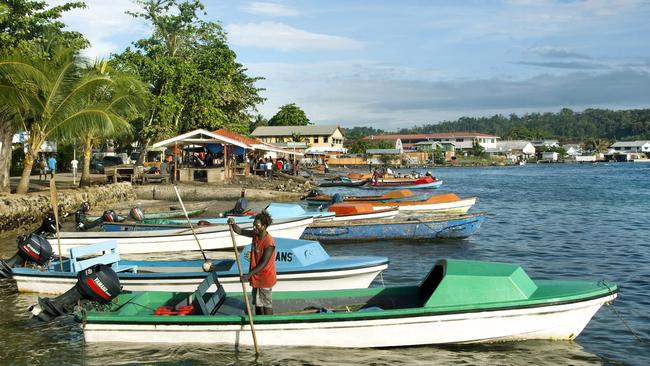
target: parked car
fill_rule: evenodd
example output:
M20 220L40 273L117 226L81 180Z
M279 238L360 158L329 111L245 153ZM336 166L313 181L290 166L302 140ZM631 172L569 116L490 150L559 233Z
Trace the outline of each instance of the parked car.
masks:
M117 165L120 165L125 164L124 158L121 156L104 156L101 161L101 165L99 169L99 173L104 174L105 172L105 168Z

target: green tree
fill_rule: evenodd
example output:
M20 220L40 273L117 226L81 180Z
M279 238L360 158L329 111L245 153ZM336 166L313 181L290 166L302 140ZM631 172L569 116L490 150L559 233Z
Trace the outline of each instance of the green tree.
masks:
M472 144L472 147L469 152L472 156L479 157L483 157L485 154L485 149L480 144L477 140L474 140Z
M149 38L139 40L120 54L113 57L110 63L117 69L136 73L150 87L149 110L142 118L133 122L140 135L141 151L139 163L143 162L146 151L152 140L170 136L179 132L198 128L215 129L221 127L243 133L248 133L256 106L264 100L259 94L260 89L253 86L260 78L247 77L245 68L236 61L236 55L228 46L225 32L218 23L202 21L199 17L205 8L199 0L181 2L176 0L142 0L137 2L141 8L140 12L130 13L135 17L141 18L152 24L153 32Z
M22 194L29 190L29 179L34 161L38 156L42 143L50 138L65 140L78 136L79 131L87 128L111 130L116 122L125 119L120 113L127 97L117 91L125 89L117 86L120 82L107 75L99 73L78 57L77 51L54 44L50 44L50 48L45 52L52 56L47 60L40 58L41 53L32 57L21 55L9 55L0 60L0 103L12 106L22 124L21 128L29 133L28 142L28 150L26 154L21 179L17 188L17 193Z
M146 94L146 90L143 84L137 78L109 69L107 61L97 61L89 71L96 74L110 77L112 81L112 87L97 88L95 94L92 98L98 103L105 102L110 104L115 116L110 122L102 125L92 124L79 125L73 138L81 143L83 160L82 174L79 183L80 187L91 185L90 172L90 164L92 156L92 149L106 139L119 137L132 132L132 126L129 121L138 117L142 110L144 110L142 103Z
M264 126L268 126L268 119L266 119L263 115L259 114L255 116L250 124L249 131L251 133L258 127Z
M438 145L434 150L433 153L433 161L435 164L439 164L441 165L445 164L445 155L442 147Z
M268 126L302 126L311 124L304 111L294 103L281 106L279 110L268 122Z
M19 0L7 0L0 3L0 57L4 57L11 53L32 51L38 42L46 38L56 37L67 46L73 48L81 48L86 47L88 43L80 33L63 30L65 25L59 21L62 13L73 9L86 7L83 2L72 2L48 8L45 1ZM20 112L13 109L11 105L1 105L0 110L0 192L8 192L10 188L10 170L12 158L12 137L20 127Z

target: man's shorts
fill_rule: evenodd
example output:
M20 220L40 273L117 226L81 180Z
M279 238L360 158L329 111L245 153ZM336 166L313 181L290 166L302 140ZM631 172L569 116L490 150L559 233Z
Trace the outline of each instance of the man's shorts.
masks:
M257 307L263 307L272 308L272 288L253 288L252 292L253 296L253 304Z

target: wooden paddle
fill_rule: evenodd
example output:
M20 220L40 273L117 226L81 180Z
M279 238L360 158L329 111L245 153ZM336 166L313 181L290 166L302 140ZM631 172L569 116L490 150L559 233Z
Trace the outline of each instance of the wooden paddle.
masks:
M189 226L199 247L199 248L204 259L203 270L208 273L211 269L211 263L209 263L195 231L182 200L176 185L173 185L174 189Z
M257 356L261 353L258 345L256 335L251 308L248 297L245 283L242 278L243 272L236 243L234 230L232 225L229 225L230 231L235 257L239 272L240 276L240 280L242 287L243 294L246 305L247 312L248 316L254 343L256 354ZM250 249L253 250L253 248Z
M50 187L51 203L54 215L55 221L56 237L57 237L59 257L60 267L60 271L63 272L63 264L61 247L59 227L58 210L58 202L55 180L53 176L50 181Z

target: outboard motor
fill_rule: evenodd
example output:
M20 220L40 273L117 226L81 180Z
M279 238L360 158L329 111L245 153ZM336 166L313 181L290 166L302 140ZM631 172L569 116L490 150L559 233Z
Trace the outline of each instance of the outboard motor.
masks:
M104 222L118 222L119 218L118 214L114 210L110 209L104 212L100 217L95 220L91 222L85 219L85 215L78 217L82 217L81 222L78 218L75 214L77 229L80 231L86 231L101 225Z
M78 280L74 287L67 291L63 294L55 298L38 298L38 303L30 307L29 310L34 316L43 321L50 321L58 316L71 314L78 302L97 302L101 304L108 304L122 292L121 286L117 275L113 269L109 266L104 264L98 264L78 273Z
M53 254L53 250L48 240L44 236L34 233L27 235L19 236L17 239L17 253L9 259L7 261L0 259L0 277L11 278L12 274L12 268L25 266L31 264L35 264L41 266L45 265L51 258Z
M320 195L320 193L319 191L315 189L311 189L306 195L301 197L300 199L302 200L313 197Z
M56 222L54 216L51 211L43 220L41 224L37 229L32 232L34 234L44 235L45 236L49 234L55 234L57 229ZM62 227L59 223L59 229Z
M137 222L142 222L144 219L144 214L142 210L138 207L137 206L132 208L131 209L129 212L129 217L133 220Z
M246 198L244 197L240 197L236 202L235 206L234 208L230 210L225 212L225 216L234 216L243 215L247 210L247 205L248 203Z

